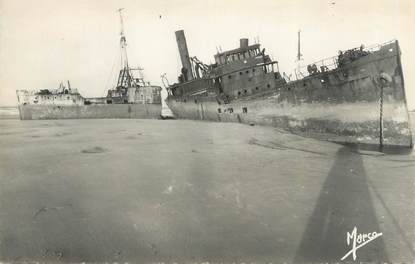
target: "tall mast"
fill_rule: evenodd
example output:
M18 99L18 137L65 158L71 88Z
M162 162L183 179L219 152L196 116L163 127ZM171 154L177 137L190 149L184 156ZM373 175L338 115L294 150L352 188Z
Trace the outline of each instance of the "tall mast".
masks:
M299 30L298 33L298 48L297 57L297 61L298 63L301 59L302 61L302 57L303 55L301 53L301 42L300 44L301 38L301 30Z
M129 87L132 85L133 79L128 63L127 51L126 46L127 46L125 34L124 36L124 26L123 17L121 11L125 8L121 8L117 10L119 12L120 20L120 70L117 83L117 87Z
M128 70L128 62L126 46L127 46L125 34L124 36L124 24L122 14L122 10L125 8L121 8L117 10L119 12L120 20L120 40L121 58L121 68L127 68Z
M303 61L303 55L301 53L301 30L299 30L298 33L298 43L297 56L296 60L297 64L297 69L296 67L295 74L297 79L304 77L302 73L301 72L301 65L300 63L302 59Z

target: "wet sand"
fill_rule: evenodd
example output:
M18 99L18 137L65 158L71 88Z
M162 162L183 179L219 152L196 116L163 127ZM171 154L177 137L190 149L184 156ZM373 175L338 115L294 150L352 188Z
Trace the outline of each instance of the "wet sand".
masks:
M0 120L0 261L21 261L25 260L79 262L203 262L309 262L338 261L352 248L346 244L346 234L356 226L359 233L380 232L384 234L357 250L357 261L412 262L415 258L415 212L415 155L406 153L384 154L374 151L360 151L351 147L299 137L272 128L229 123L216 123L176 120L65 120L36 121Z

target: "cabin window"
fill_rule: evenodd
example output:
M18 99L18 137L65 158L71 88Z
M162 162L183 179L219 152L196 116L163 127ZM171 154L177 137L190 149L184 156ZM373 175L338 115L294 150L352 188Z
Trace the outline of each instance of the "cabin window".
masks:
M288 87L288 91L291 91L291 87Z
M241 75L244 73L240 72L238 73Z
M238 95L241 95L241 93L242 92L238 91Z
M267 88L270 88L270 84L267 84Z
M219 108L217 109L218 113L221 113L221 108Z
M233 77L230 75L227 77L230 79Z
M254 88L257 90L259 90L259 88L257 87Z
M244 91L245 95L247 92L246 88Z
M242 110L243 113L247 113L248 111L247 107L243 107Z
M248 72L250 71L246 70L246 74L250 73Z

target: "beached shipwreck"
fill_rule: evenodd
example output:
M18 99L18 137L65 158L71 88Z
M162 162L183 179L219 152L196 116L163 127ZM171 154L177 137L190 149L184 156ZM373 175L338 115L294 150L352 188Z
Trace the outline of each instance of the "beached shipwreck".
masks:
M412 147L412 141L400 55L401 51L397 39L383 44L366 47L362 46L341 52L337 55L296 69L294 78L280 72L277 61L272 61L258 43L250 45L247 39L241 39L239 48L217 53L214 57L215 63L208 65L189 55L184 31L176 31L176 38L183 68L176 84L169 86L167 103L174 114L176 118L240 123L273 126L290 132L325 140L349 143L359 143L394 146ZM298 47L298 60L302 56Z
M77 89L72 88L69 82L66 84L61 82L58 88L54 89L26 90L20 90L16 91L17 95L20 120L59 119L117 118L159 118L162 110L161 99L161 87L152 84L145 80L142 73L143 69L139 67L134 68L129 65L127 53L127 42L123 27L123 18L121 13L122 9L119 9L120 21L121 26L120 35L120 62L117 79L115 85L111 88L107 90L106 96L85 98L79 93Z

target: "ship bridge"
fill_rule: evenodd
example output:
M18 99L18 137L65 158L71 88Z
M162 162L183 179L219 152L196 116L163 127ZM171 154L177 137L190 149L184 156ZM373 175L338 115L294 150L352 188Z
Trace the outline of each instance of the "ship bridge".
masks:
M248 45L248 39L244 38L240 40L240 47L236 49L231 50L216 54L214 57L215 58L215 62L221 65L236 61L243 61L247 59L253 58L264 55L260 50L260 44Z

